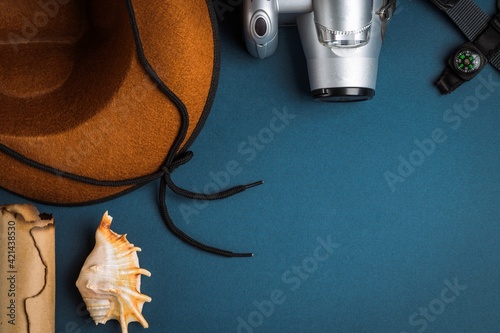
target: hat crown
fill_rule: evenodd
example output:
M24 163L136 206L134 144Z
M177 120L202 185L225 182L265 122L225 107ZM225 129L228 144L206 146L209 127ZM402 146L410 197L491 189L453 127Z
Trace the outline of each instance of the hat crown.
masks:
M0 129L0 163L3 171L0 178L0 186L29 198L47 203L70 204L92 203L126 193L158 173L170 151L184 150L190 145L203 125L212 104L218 81L219 65L217 26L211 0L156 1L132 0L137 25L131 24L130 1L116 0L0 0L0 104L2 108L2 125ZM143 48L148 61L161 80L185 105L189 117L182 122L178 108L146 74L145 67L140 63L134 38L134 26L139 28ZM24 43L8 43L12 32L25 39ZM171 149L182 127L182 144ZM29 25L37 23L36 34L30 34ZM102 181L106 184L95 185L93 181Z
M15 35L29 42L36 42L48 40L65 40L72 37L78 37L81 33L85 22L85 18L83 14L85 10L84 2L80 0L75 1L61 0L23 1L11 1L0 1L0 15L1 19L0 28L0 33L2 36Z
M0 63L0 103L3 107L3 114L11 122L1 131L14 135L31 135L39 133L54 133L78 126L97 113L117 91L130 65L134 49L128 20L124 6L117 1L106 3L77 0L43 0L41 1L8 1L0 3L0 51L2 55ZM22 124L30 124L29 129Z

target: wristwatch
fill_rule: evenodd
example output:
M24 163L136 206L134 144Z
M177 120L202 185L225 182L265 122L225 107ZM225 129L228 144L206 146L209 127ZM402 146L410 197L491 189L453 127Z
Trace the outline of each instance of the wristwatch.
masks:
M450 93L457 88L463 83L472 79L485 67L488 62L487 58L482 53L472 42L466 42L449 58L447 66L440 78L436 82L436 86L438 87L442 94L446 94Z
M489 63L498 70L500 71L500 0L496 0L498 12L492 18L482 10L473 0L431 0L436 6L448 15L467 38L469 41L463 44L449 59L446 67L440 78L435 82L442 94L448 94L457 88L463 83L470 80L475 76Z

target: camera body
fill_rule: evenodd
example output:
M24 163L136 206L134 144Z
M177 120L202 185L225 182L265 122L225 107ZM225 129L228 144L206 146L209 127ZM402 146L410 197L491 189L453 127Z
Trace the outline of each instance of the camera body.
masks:
M396 1L392 0L244 0L243 13L243 25L245 43L250 54L261 59L269 57L276 51L278 44L278 27L295 21L297 26L307 63L311 93L316 100L327 101L357 101L370 99L374 96L377 78L378 61L387 23L394 13Z

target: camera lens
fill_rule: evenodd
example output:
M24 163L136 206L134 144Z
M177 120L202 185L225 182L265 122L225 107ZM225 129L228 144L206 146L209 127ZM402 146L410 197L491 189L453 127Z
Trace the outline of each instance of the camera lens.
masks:
M367 100L372 99L375 93L373 89L368 88L350 87L339 87L337 88L329 88L313 90L312 93L313 98L318 101L329 102L350 102L363 101Z
M331 47L354 47L367 44L369 40L373 13L373 1L367 0L313 0L314 19L319 40L324 46Z

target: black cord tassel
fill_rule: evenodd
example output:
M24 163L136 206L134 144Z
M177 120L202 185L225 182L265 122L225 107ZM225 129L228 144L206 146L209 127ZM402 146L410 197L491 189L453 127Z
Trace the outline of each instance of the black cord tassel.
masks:
M159 203L161 215L169 230L182 240L187 243L197 248L207 252L227 257L250 257L254 255L250 253L236 253L229 251L206 245L192 238L177 227L169 215L166 203L166 190L167 186L175 193L191 199L212 200L223 199L241 192L249 188L263 184L262 180L251 184L238 186L213 194L207 194L197 193L180 188L173 182L170 175L176 168L188 162L192 156L192 152L186 152L177 154L187 134L189 122L189 115L186 107L180 98L168 88L149 63L145 54L136 19L135 14L131 0L125 0L136 46L139 61L149 77L157 85L161 92L173 102L179 112L181 120L181 125L176 137L168 154L162 170L164 173L160 183L159 198Z

